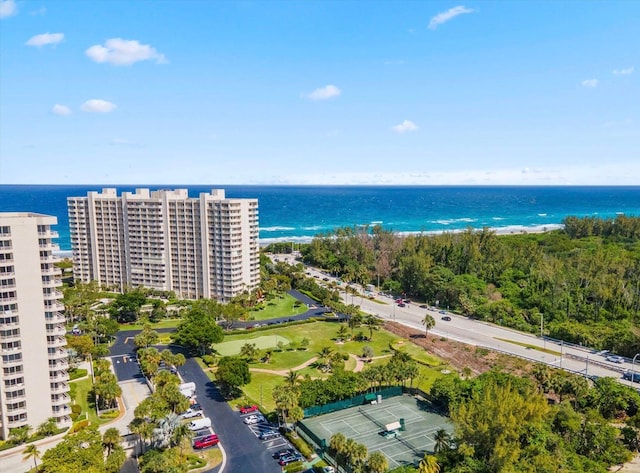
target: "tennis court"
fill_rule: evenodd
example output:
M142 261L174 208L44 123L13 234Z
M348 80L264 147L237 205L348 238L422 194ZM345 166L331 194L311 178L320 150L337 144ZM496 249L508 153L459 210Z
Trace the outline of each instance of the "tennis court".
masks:
M433 453L434 445L434 433L440 429L444 429L452 435L453 427L448 418L437 413L429 403L409 395L403 395L384 399L381 403L367 404L303 420L302 422L320 441L325 440L328 447L332 435L339 432L366 446L370 452L380 451L388 458L390 470L399 466L419 463L425 453ZM392 432L387 432L387 426L394 424L397 428L399 423L403 423L404 430L391 428Z

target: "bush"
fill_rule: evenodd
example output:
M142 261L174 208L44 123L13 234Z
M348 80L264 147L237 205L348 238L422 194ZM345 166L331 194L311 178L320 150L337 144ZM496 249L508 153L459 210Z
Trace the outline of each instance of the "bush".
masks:
M89 421L90 420L87 419L74 423L70 433L75 433L80 431L88 427L89 425Z
M214 356L212 355L204 355L201 357L203 362L204 363L209 367L215 365L216 360Z
M120 413L118 409L103 413L100 415L100 419L113 419L118 417Z
M294 432L286 432L286 437L303 456L308 459L314 454L314 450L304 439L299 436Z
M71 407L71 411L72 411L70 415L72 421L75 422L78 418L82 410L81 406L77 404L73 404Z
M301 460L297 462L293 462L287 465L285 469L286 473L296 473L302 471L304 468L304 464Z
M82 378L86 376L88 372L86 369L82 369L74 368L69 370L70 380L71 381L75 380L76 379Z

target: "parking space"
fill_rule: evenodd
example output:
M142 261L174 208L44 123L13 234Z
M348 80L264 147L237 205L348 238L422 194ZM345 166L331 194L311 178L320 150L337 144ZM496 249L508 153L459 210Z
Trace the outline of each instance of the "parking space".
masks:
M280 434L278 427L270 423L263 418L262 422L247 424L248 429L261 441L265 449L273 455L274 453L290 449L292 452L298 453L285 437ZM257 415L254 413L252 414L240 414L241 419L244 420L252 415Z

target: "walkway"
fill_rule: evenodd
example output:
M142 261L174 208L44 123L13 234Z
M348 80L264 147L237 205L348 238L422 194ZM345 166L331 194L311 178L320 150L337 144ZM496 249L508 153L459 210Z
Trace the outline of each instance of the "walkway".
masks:
M355 372L359 372L363 370L365 365L365 359L357 355L353 354L348 355L356 361L356 365L353 371ZM382 355L374 357L366 360L374 360L387 358L393 356L389 354L385 355Z
M287 376L290 371L294 371L295 372L303 369L314 363L318 358L317 356L310 359L298 366L290 369L280 370L273 370L258 368L250 368L250 371L255 372L259 372L278 375Z

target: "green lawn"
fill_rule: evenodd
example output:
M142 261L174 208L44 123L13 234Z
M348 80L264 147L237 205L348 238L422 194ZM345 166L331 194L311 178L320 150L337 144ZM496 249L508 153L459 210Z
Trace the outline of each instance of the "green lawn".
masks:
M297 307L295 307L296 299L288 294L286 294L281 297L278 296L270 300L264 302L262 309L254 310L250 311L248 315L248 320L265 320L280 317L297 315L305 312L308 310L306 304L301 304Z
M92 388L92 382L91 378L86 378L70 382L70 385L75 386L75 395L74 399L75 403L81 406L82 412L80 418L86 413L91 424L98 425L105 422L99 419L96 412L95 404L92 399L90 392Z
M289 344L289 339L288 339L281 335L260 335L265 332L260 332L257 336L249 339L247 338L238 338L213 345L213 347L221 356L231 356L239 354L242 347L247 343L255 344L257 348L262 350L277 347L278 342L283 342L285 346ZM233 337L225 337L229 339Z
M180 317L176 319L165 319L157 323L150 323L152 329L169 328L176 328L182 320ZM137 330L141 330L144 328L143 324L135 323L130 324L121 324L119 329L120 331Z
M426 350L421 347L410 342L405 340L398 340L392 346L397 350L402 351L407 353L415 360L433 367L437 367L443 364L442 360L436 357L429 354Z

